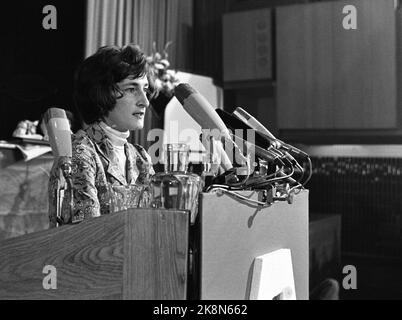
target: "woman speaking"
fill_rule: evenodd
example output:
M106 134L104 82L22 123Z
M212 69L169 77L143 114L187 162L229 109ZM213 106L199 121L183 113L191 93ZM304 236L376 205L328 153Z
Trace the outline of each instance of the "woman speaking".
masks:
M70 222L80 221L89 218L111 213L110 191L112 187L140 185L148 184L150 178L154 173L150 157L141 145L133 145L127 141L131 131L143 128L145 114L149 105L149 100L152 93L150 70L145 55L138 46L129 45L122 48L111 46L102 47L93 55L84 60L77 70L75 80L74 97L76 113L81 123L81 129L72 135L72 182L74 205ZM61 222L57 220L56 212L57 200L53 191L57 185L57 171L54 167L51 174L49 184L49 210L50 226L54 227Z

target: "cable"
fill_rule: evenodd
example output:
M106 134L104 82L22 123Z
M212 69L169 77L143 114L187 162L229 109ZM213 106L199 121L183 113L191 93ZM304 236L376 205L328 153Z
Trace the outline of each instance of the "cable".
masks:
M248 180L250 178L251 172L250 154L247 154L245 157L243 153L242 154L242 149L240 149L240 148L233 139L235 136L232 134L229 135L232 137L232 141L231 142L236 150L237 150L238 154L244 158L245 164L247 169L247 173L245 177L242 181L230 184L228 184L228 186L236 188L237 187L244 186L245 184Z
M205 192L209 192L214 189L217 188L223 188L229 190L237 190L239 191L244 189L240 188L233 188L227 185L215 184L213 184L209 186L205 191Z
M312 175L312 162L310 158L311 157L307 157L309 164L309 175L305 182L301 185L303 185L303 188L308 182L311 179Z
M267 176L260 176L254 177L248 180L256 180L258 182L260 180L265 182L266 181L272 177L276 177L277 175L278 174L284 171L282 167L281 169L277 170L276 172L271 174ZM252 184L251 182L250 184Z
M228 190L224 188L222 188L218 187L213 190L220 190L228 194L232 195L241 199L244 201L249 202L251 203L260 205L265 207L266 206L270 206L270 205L264 202L263 202L256 200L250 199L237 193L233 191Z
M303 179L305 175L305 169L304 171L303 167L301 167L299 163L296 161L299 169L301 172L302 173L300 177L297 181L300 183Z
M284 168L277 169L279 170L266 176L251 177L248 169L247 176L240 182L229 184L221 185L223 184L216 184L209 186L206 190L207 193L215 189L224 189L229 191L238 190L236 191L244 190L257 189L255 188L261 189L265 189L269 186L273 187L275 183L285 179L289 178L294 174L295 170L292 165L290 172L286 174ZM290 189L293 190L303 185L298 183ZM279 176L277 175L284 172L284 176Z
M295 195L299 194L301 191L302 190L304 189L303 185L299 183L300 184L293 186L295 187L290 188L288 192L289 192L289 195L293 190L297 190L295 189L300 188L298 192L296 193L295 191Z
M271 174L267 176L251 178L255 180L253 180L249 183L247 185L248 188L253 188L257 187L269 185L272 180L271 177L276 177L279 173L284 172L284 169L282 168ZM283 177L281 178L287 178L285 177L287 176Z
M280 177L273 178L267 181L272 182L273 182L289 178L293 175L295 171L293 167L292 166L292 170L290 174Z

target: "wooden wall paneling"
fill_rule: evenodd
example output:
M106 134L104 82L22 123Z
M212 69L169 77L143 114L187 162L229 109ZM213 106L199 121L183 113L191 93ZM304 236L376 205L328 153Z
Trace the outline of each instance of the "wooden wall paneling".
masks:
M369 39L370 43L377 43L371 47L371 69L370 79L372 83L372 99L367 113L371 117L368 119L370 127L383 128L396 128L397 124L397 45L396 18L396 13L393 0L387 0L370 1L370 13L370 35Z
M276 120L276 116L275 97L273 96L264 96L266 97L262 97L258 100L257 109L255 115L256 118L271 132L275 135L277 135L278 131Z
M311 12L307 6L295 5L294 6L282 7L276 8L277 69L277 107L278 125L280 129L311 128L312 124L309 105L311 105L311 101L309 97L311 80L309 72L311 70L305 61L311 61L309 55L311 55L311 32L306 32L307 27L311 19Z
M313 105L314 89L313 84L314 80L313 67L314 62L313 59L313 54L314 50L313 43L314 36L313 21L314 15L313 17L314 10L312 6L303 6L304 16L303 24L301 25L304 33L303 39L305 43L304 52L305 57L304 66L304 70L305 74L304 81L301 85L304 89L305 99L305 106L299 106L299 108L302 107L300 111L302 111L306 120L307 127L313 127L313 117L314 117L312 105Z
M194 73L211 77L221 85L223 76L222 55L222 19L223 13L228 11L228 0L222 0L218 1L212 0L198 0L194 2Z
M267 79L272 78L272 69L273 65L272 56L272 11L269 9L261 9L259 10L252 10L240 12L228 13L223 16L223 78L225 82L250 80Z
M285 7L276 9L277 14L278 108L278 124L281 129L383 129L396 128L397 122L396 98L397 94L396 83L396 36L394 0L357 0L355 1L337 1ZM346 14L342 12L344 7L351 4L357 8L357 30L346 30L342 24ZM300 18L303 11L304 19Z
M346 1L333 3L333 15L332 19L333 29L333 58L332 60L334 72L333 94L334 102L334 118L335 128L344 129L359 127L364 128L364 106L367 106L371 100L371 81L367 78L370 74L369 70L370 66L370 54L368 38L370 28L369 24L368 5L368 1L354 1L346 3ZM344 6L352 4L357 8L358 20L357 30L346 30L343 26L343 20L345 16L343 12Z
M333 60L334 76L334 120L336 129L369 129L392 128L396 127L396 30L394 4L393 0L360 0L351 2L343 1L333 3L334 56ZM351 3L357 8L357 30L345 30L342 21L345 16L342 12L343 7Z
M396 76L397 82L396 80L397 88L397 100L396 105L397 113L396 111L397 123L397 127L398 129L402 128L402 114L400 106L402 99L402 55L401 57L402 49L402 8L400 5L395 12L396 20L396 53L397 51L396 60L396 70L397 74Z
M307 73L311 75L312 82L311 87L311 105L306 108L311 108L312 126L315 129L333 128L333 97L332 93L333 81L333 67L331 62L333 46L332 43L332 26L331 22L332 10L332 4L329 2L315 3L308 6L312 9L311 30L309 30L311 37L312 45L307 47L311 49L311 61L308 61L312 71Z
M311 2L311 0L229 0L231 10L242 11L259 8L274 7L288 5Z
M267 128L271 131L274 135L277 134L276 107L275 108L276 102L274 91L276 89L272 87L260 87L256 88L249 88L242 90L238 90L236 95L235 100L232 105L229 105L234 108L227 108L226 111L231 112L237 107L242 107L248 112L255 117Z
M194 58L193 54L194 40L193 34L194 24L194 0L189 1L187 0L180 0L178 8L178 14L180 20L176 21L177 27L177 31L179 35L177 38L176 43L173 43L172 47L175 47L176 51L176 55L175 64L171 66L182 71L188 71L193 70ZM169 24L172 19L173 18L169 17Z

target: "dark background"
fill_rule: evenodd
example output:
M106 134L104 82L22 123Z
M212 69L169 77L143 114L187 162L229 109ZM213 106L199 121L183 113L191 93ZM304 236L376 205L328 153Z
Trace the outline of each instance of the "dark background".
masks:
M19 0L2 5L0 17L0 139L9 139L18 122L22 120L38 120L41 114L50 107L58 107L72 111L72 92L74 71L84 56L86 2L82 0L77 1L59 0ZM186 71L211 77L216 84L223 87L222 52L222 15L228 12L239 11L299 3L316 2L309 0L194 0L193 28L191 37L194 44L192 51L191 63L186 66ZM45 30L42 26L43 19L46 15L41 12L46 5L54 5L57 10L57 30ZM246 89L246 101L250 106L255 103L256 91L261 96L261 90L248 87L237 90L240 95ZM230 109L236 102L236 91L225 90L226 107ZM273 121L270 126L274 133L279 133ZM272 95L268 89L268 96Z
M0 37L1 41L0 62L0 139L9 139L19 120L39 120L41 114L49 107L58 107L68 110L72 110L72 95L74 70L83 58L84 54L84 41L85 1L50 0L45 1L39 0L30 1L26 0L18 0L2 6L0 21ZM42 25L43 18L47 15L42 13L43 7L47 5L54 5L57 10L57 30L45 30Z

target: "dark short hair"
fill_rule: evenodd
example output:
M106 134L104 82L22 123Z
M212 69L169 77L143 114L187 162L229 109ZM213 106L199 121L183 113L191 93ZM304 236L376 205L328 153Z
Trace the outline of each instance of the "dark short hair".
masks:
M74 102L76 111L81 121L87 124L91 124L102 119L115 107L116 101L123 94L116 84L129 76L136 78L146 75L150 84L151 93L154 86L152 81L151 72L145 56L138 45L131 44L124 47L110 46L106 46L99 48L97 52L83 61L76 71L74 89Z

